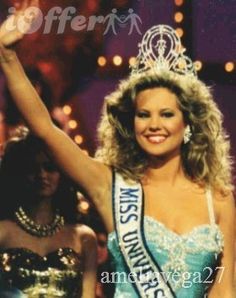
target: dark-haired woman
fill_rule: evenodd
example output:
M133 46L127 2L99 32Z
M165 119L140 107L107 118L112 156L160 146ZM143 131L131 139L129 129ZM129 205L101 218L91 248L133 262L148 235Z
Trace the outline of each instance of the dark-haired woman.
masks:
M50 158L44 145L38 138L27 134L26 136L16 137L7 143L0 170L0 177L1 197L5 199L4 206L1 210L0 233L0 286L3 293L21 291L24 297L43 297L88 298L95 297L96 271L96 244L95 235L89 227L78 223L77 212L77 199L75 186L58 169Z

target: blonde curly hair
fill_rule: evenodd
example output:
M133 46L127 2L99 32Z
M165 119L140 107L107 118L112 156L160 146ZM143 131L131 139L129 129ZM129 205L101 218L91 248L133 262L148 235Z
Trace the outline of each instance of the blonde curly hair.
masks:
M230 147L227 135L222 126L222 115L215 102L210 90L205 84L195 77L187 75L181 75L168 71L155 72L149 71L142 74L136 75L132 75L127 79L121 82L116 90L105 98L102 116L98 128L98 137L99 145L96 154L97 158L108 165L117 169L124 177L134 180L139 180L143 175L148 165L148 156L136 142L134 131L135 100L138 93L146 89L158 87L162 87L166 88L177 95L179 107L183 114L185 123L190 125L192 134L190 142L181 146L181 158L184 170L187 177L199 184L204 185L208 184L215 189L223 192L227 192L233 189L232 182L232 160L229 153Z

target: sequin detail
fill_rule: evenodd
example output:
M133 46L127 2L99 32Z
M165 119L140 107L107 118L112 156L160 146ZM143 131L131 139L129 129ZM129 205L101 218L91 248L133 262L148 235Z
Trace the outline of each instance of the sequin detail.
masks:
M199 254L203 252L207 252L214 253L216 259L223 249L224 243L223 239L223 235L219 229L218 225L203 224L195 227L190 231L181 235L180 235L169 229L162 223L148 216L145 216L145 223L146 239L148 242L159 243L157 249L158 251L164 250L168 255L168 260L162 268L163 272L170 272L177 273L180 278L171 284L175 290L181 287L185 280L185 272L190 272L189 266L186 262L186 257L190 255Z
M6 287L10 287L12 286L21 290L27 297L36 298L49 298L60 297L67 298L80 297L82 289L82 281L83 271L81 257L72 248L61 248L48 254L49 255L43 257L28 249L24 248L11 248L0 251L0 264L1 282Z
M176 294L176 297L203 297L205 293L207 293L208 284L194 283L191 288L184 288L182 287L186 279L185 273L203 272L202 278L207 279L207 272L204 272L204 268L214 271L218 263L218 258L222 251L224 244L223 235L218 225L214 224L205 224L194 227L190 232L180 235L169 229L163 224L149 216L145 216L144 221L144 228L146 241L150 251L161 267L162 272L175 274L175 272L179 273L180 279L172 281L171 278L169 281ZM108 235L108 247L114 259L114 264L117 271L121 272L126 270L122 256L120 252L115 232L113 232ZM129 284L119 284L117 287L115 297L123 297L121 293L127 293L127 298L129 292L132 297L136 297L134 291Z
M149 216L145 216L145 232L146 240L156 242L156 244L158 240L160 250L163 249L169 251L175 250L178 251L177 246L183 250L187 253L198 253L204 250L211 252L220 253L224 247L223 235L219 228L216 224L212 225L208 224L199 225L195 227L190 231L181 235L176 233L168 228L162 223Z

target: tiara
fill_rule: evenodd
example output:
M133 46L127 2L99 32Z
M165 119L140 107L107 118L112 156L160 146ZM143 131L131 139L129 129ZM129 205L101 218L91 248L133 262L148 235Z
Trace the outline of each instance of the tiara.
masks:
M184 55L186 49L182 47L181 41L179 37L173 28L167 25L157 25L150 28L144 35L142 41L138 44L139 52L135 63L131 68L131 74L139 74L144 72L148 70L152 70L157 71L162 69L175 72L181 74L186 75L188 74L196 76L196 72L195 67L192 61L188 56Z

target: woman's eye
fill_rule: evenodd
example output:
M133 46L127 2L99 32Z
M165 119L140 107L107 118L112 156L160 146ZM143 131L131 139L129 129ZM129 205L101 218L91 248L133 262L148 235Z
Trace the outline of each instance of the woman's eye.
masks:
M136 116L140 118L145 118L149 117L149 113L145 112L136 112Z
M175 116L174 115L174 113L172 112L166 112L162 113L162 116L168 118Z

